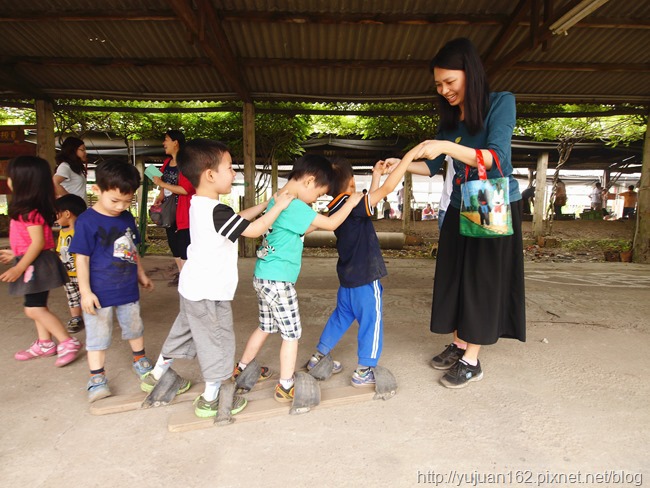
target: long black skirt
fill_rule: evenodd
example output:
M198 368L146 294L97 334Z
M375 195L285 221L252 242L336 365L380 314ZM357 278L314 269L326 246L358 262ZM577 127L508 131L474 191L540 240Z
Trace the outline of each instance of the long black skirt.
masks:
M474 238L461 236L459 230L459 209L449 206L445 215L439 241L434 283L431 323L431 331L437 333L449 333L456 331L460 339L472 344L487 345L496 343L499 338L513 338L525 342L526 334L523 247L521 225L522 204L520 200L511 204L513 235L499 238Z

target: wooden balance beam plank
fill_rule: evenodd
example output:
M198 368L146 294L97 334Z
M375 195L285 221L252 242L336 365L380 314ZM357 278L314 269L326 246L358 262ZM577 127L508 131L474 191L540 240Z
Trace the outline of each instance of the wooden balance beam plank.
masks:
M94 415L103 415L126 412L140 409L143 402L148 395L144 391L131 394L111 396L97 401L90 405L90 413ZM193 401L203 390L196 387L196 385L192 385L189 391L175 397L170 404L174 404L184 402ZM201 383L201 388L204 386Z
M96 401L90 405L90 413L94 415L103 415L126 412L141 409L141 406L148 394L141 391L136 393L112 396ZM194 401L199 394L204 391L204 383L194 384L187 392L176 396L170 405L190 401ZM275 386L275 382L268 380L258 383L250 390L252 392L269 388Z
M325 389L321 390L321 403L313 409L319 409L364 402L372 400L375 394L374 388L357 388L350 386L344 386ZM249 400L248 404L245 409L233 417L236 423L258 420L283 415L288 415L291 403L282 404L271 398L266 398L261 400ZM171 414L168 423L168 431L173 432L184 432L214 427L214 418L202 419L195 416L193 408L188 410Z

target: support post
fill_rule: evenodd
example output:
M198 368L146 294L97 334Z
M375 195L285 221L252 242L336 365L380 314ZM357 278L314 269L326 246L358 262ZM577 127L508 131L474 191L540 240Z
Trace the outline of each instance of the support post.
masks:
M538 157L537 163L536 176L535 201L533 217L533 237L536 238L544 236L545 232L545 225L544 216L546 205L546 175L548 166L549 152L542 152Z
M646 129L646 133L643 150L643 155L641 175L638 191L636 226L633 244L633 262L638 263L650 264L650 123L648 123Z
M35 100L37 134L37 156L42 158L49 162L53 172L56 165L55 157L56 155L55 145L54 126L53 105L51 101L41 100Z
M404 234L408 234L411 226L411 222L412 218L411 211L412 187L412 174L407 172L404 177L404 190L403 201L402 224L402 228Z
M272 155L271 164L271 176L272 194L276 193L278 189L278 162L274 155L273 157Z
M255 147L255 112L253 103L245 101L243 109L243 149L244 171L244 208L248 208L255 205L255 164L256 160ZM255 240L249 238L245 238L244 247L244 257L255 257Z

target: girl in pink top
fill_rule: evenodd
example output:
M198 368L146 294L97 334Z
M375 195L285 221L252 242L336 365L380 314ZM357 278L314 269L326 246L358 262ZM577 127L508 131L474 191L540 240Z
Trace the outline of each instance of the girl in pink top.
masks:
M21 361L42 357L57 355L55 366L63 366L73 361L78 355L82 344L75 338L71 337L62 323L47 307L49 290L63 285L67 280L67 273L55 251L55 245L51 227L56 217L54 202L54 190L50 166L44 159L30 156L21 156L10 160L7 171L8 185L14 195L9 205L10 229L9 237L11 250L0 250L0 262L14 265L0 275L0 281L9 282L9 294L14 295L24 295L24 309L26 316L35 322L38 338L30 347L15 354L15 359ZM57 346L53 341L53 337L59 342Z

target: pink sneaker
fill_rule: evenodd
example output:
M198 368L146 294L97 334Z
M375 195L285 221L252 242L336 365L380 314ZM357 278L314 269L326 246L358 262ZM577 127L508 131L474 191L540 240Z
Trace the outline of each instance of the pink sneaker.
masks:
M24 361L33 359L41 357L47 357L52 356L56 354L56 347L54 342L49 342L39 343L39 340L35 340L32 344L28 349L19 351L15 353L15 359L19 361Z
M55 362L55 366L60 367L64 366L70 363L76 359L82 346L81 342L73 337L59 344L57 347L58 358Z

